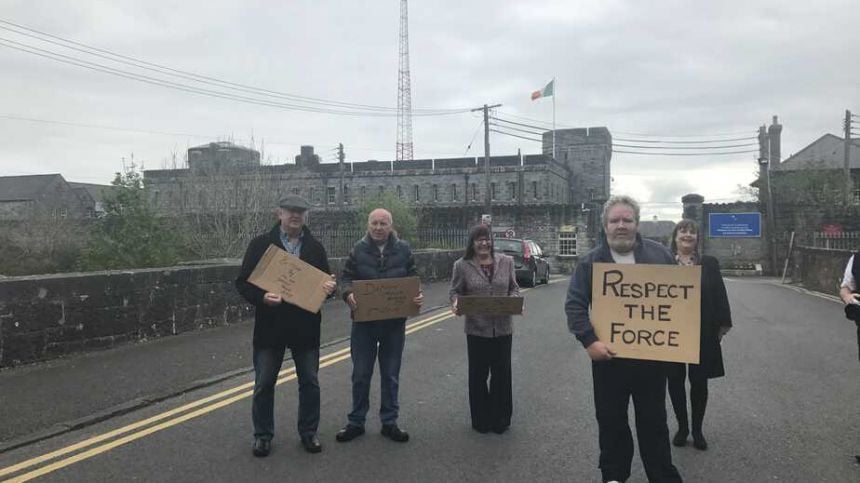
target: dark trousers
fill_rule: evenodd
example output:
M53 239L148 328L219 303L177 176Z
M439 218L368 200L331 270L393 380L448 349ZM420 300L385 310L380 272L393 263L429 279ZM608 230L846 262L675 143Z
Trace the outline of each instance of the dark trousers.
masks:
M270 439L274 436L274 394L276 381L281 367L286 349L284 345L272 347L254 348L253 355L255 374L255 384L252 401L252 417L255 438ZM292 358L295 365L299 389L299 403L297 425L299 435L303 436L316 434L320 418L320 391L318 377L320 350L316 349L291 349Z
M678 423L679 431L689 432L686 393L687 364L680 364L679 370L672 370L668 378L668 390L672 404ZM708 397L708 378L699 378L690 377L690 396L692 415L692 434L701 434L703 421L706 409Z
M468 374L469 397L472 425L475 429L482 430L496 429L501 430L510 426L512 411L512 382L511 357L512 335L490 338L467 335L467 345L469 369Z
M630 475L634 447L631 430L628 421L628 405L632 395L639 450L649 482L682 482L676 467L672 464L665 406L666 382L666 369L663 363L622 359L614 359L609 361L593 362L592 367L596 413L599 429L600 467L604 481L625 481Z
M351 334L351 358L353 363L352 384L352 409L348 416L348 423L358 426L364 426L369 406L369 393L375 363L378 355L380 371L380 382L381 396L379 416L383 425L396 424L399 414L399 376L405 340L405 319L368 322L353 322Z

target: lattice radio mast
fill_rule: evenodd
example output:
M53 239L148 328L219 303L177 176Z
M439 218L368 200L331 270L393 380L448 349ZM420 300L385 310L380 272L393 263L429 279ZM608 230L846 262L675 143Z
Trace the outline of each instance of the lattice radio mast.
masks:
M411 93L411 87L409 63L408 32L408 13L407 0L401 0L400 7L399 59L398 95L397 133L396 154L396 160L413 160L412 124Z

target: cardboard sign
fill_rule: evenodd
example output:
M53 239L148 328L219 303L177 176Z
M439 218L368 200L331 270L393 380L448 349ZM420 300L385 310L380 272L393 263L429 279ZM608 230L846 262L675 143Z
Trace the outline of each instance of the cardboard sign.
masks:
M595 263L593 267L591 321L597 337L617 353L616 357L674 362L699 363L700 351L700 316L701 266L692 266Z
M523 308L523 297L501 296L457 296L457 303L458 311L464 315L491 315L495 316L516 315L521 315Z
M268 248L249 277L248 282L266 291L278 294L287 302L313 313L318 313L327 295L323 287L324 282L331 280L331 276L272 244Z
M400 318L418 314L419 308L412 300L419 295L420 281L418 277L406 277L402 278L395 278L353 281L353 292L358 306L353 313L353 320L358 322Z

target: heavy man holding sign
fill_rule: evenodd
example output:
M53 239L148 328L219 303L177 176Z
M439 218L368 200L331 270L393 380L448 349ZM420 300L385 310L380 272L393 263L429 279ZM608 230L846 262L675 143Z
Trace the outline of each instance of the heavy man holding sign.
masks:
M639 205L629 196L613 196L604 205L602 219L605 237L598 246L579 260L570 282L565 308L569 329L585 347L592 361L595 406L599 429L600 467L604 482L625 481L630 475L633 452L633 440L627 417L629 400L633 398L639 450L649 482L681 482L681 478L671 459L665 404L667 363L630 359L617 359L611 346L597 338L589 314L592 297L592 263L645 264L674 264L674 259L667 249L655 242L643 239L638 235Z
M405 442L409 440L409 434L398 427L399 404L398 397L400 368L405 340L405 327L406 318L353 322L351 332L351 358L353 363L352 384L352 409L348 416L348 424L336 434L337 442L347 442L363 434L366 415L369 409L369 397L372 374L377 356L379 361L381 400L379 411L383 435L394 441ZM353 281L409 277L418 275L410 245L398 238L393 230L393 220L390 212L378 207L369 214L367 234L355 244L344 267L342 275L342 296L353 311L359 307L353 289ZM412 300L419 307L424 297L420 293Z
M307 452L316 453L321 452L321 445L316 434L320 417L320 390L318 382L321 312L312 313L285 301L278 294L266 291L248 282L249 277L269 246L274 245L288 252L324 272L329 274L329 265L325 249L312 235L305 224L305 214L311 205L300 196L289 196L281 200L276 211L279 222L269 233L261 235L252 240L246 252L236 284L239 293L255 307L255 322L253 340L253 363L255 371L255 384L252 403L252 416L255 440L253 450L254 456L263 457L270 453L274 427L274 390L286 348L290 347L299 386L299 411L297 425L302 444ZM329 296L334 292L336 285L333 274L332 279L323 283L323 289Z

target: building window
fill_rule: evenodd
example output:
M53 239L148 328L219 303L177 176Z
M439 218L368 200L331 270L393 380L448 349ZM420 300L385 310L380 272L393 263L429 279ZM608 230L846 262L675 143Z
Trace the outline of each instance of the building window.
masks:
M491 200L496 200L496 184L497 183L493 182L491 184Z
M437 183L432 185L433 195L433 200L434 202L438 202L439 200L439 192Z
M378 194L381 198L383 195L385 190L385 186L384 185L380 185L379 187L378 185Z
M300 189L299 187L295 187L293 188L292 189L292 193L297 196L300 195Z
M517 200L516 191L517 183L515 182L508 182L509 199L513 200Z
M458 201L458 197L457 186L456 184L452 184L451 187L451 201L454 202Z
M336 191L335 187L331 186L330 186L326 188L327 194L327 203L331 205L335 204L336 202Z
M397 199L402 200L403 198L402 186L398 185L397 184L396 191Z
M573 256L577 255L577 247L576 230L564 229L558 233L558 245L559 249L558 254L560 256Z
M366 186L361 186L360 191L360 193L361 201L365 201L367 197L366 194Z
M414 185L414 200L415 202L419 202L420 200L420 189L419 185Z
M350 190L348 185L344 185L343 190L344 203L346 204L350 204L351 200L350 196L351 196Z
M477 184L472 182L471 187L471 194L472 192L471 199L473 201L477 201L478 197L478 193Z
M312 187L310 188L309 189L309 195L310 201L315 204L318 200L317 195L317 191Z
M860 204L860 177L853 179L853 200L855 204Z
M532 181L532 189L533 197L536 201L539 197L538 190L538 185L537 181Z

